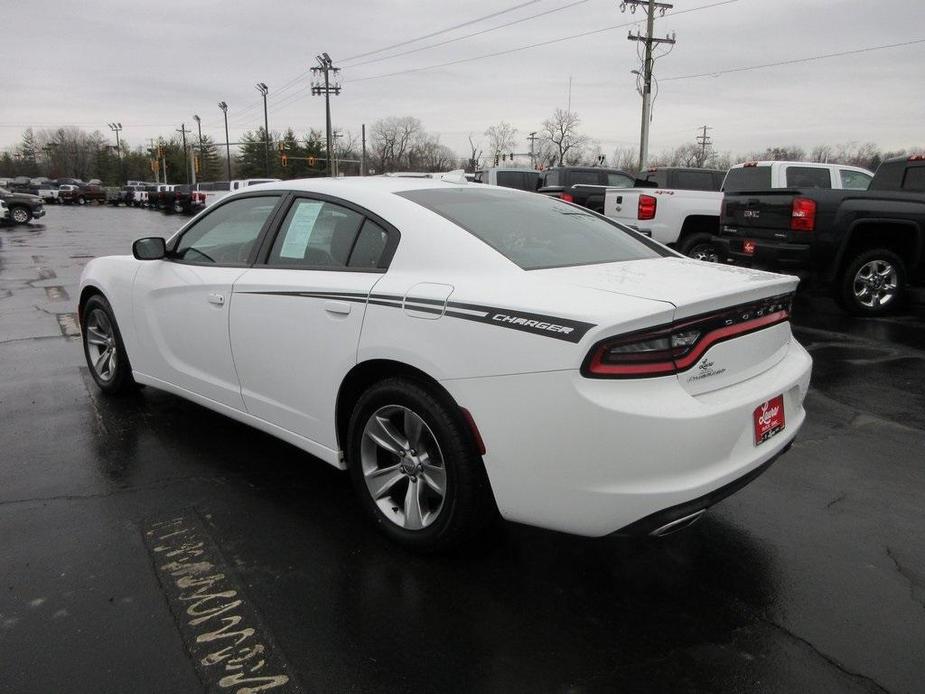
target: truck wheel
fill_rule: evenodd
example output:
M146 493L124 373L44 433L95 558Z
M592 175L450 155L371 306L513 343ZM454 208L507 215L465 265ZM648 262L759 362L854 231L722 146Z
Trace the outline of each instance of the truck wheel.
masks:
M15 224L26 224L31 220L32 214L28 207L21 206L13 206L10 210L10 217Z
M82 206L86 204L86 202L85 198L81 196L82 197L78 197L77 201L78 205L80 205Z
M180 214L184 213L184 207L182 203L180 202L175 202L173 206L173 210L175 214Z
M722 259L722 255L719 245L714 242L712 234L704 233L697 233L690 236L685 239L679 244L678 249L682 254L692 258L709 262L720 262Z
M877 316L884 315L892 311L902 303L905 290L906 278L905 264L901 257L891 250L880 248L862 252L848 262L838 282L838 299L847 312L860 316Z

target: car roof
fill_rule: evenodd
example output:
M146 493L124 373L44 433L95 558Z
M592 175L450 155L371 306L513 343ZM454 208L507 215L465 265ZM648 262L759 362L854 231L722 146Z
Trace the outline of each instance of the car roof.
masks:
M288 180L249 186L246 191L273 190L290 190L310 192L327 193L334 196L345 195L355 192L367 192L398 193L411 190L465 186L470 184L449 182L434 178L425 178L382 175L366 177L320 177Z

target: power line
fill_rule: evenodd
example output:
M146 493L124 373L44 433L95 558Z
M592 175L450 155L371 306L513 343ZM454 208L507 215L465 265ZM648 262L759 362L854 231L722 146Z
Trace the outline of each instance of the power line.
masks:
M714 77L722 75L781 66L797 64L821 60L830 58L863 53L918 44L925 43L925 38L896 43L874 46L795 59L764 64L731 68L704 73L677 76L673 77L662 78L661 82L708 77Z
M393 72L347 80L343 82L357 82L401 75L416 72L447 67L463 63L506 55L522 51L606 32L611 30L637 25L639 21L633 21L592 30L513 48L480 55L463 58L443 63L406 69ZM723 0L673 13L667 16L673 17L678 15L731 4L741 0Z
M459 24L395 44L371 51L346 58L343 62L350 62L354 60L397 48L461 28L517 10L540 1L541 0L530 0L514 6L510 8L479 17Z
M565 10L590 1L588 0L577 0L568 4L550 9L539 13L467 34L402 52L353 64L345 67L353 68L373 63L400 57L422 51L431 49L478 36L544 16Z

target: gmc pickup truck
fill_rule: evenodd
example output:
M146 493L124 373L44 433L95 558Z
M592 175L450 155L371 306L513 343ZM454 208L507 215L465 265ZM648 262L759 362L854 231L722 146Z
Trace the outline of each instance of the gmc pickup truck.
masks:
M100 185L94 184L84 184L80 185L66 184L60 186L58 200L64 204L73 204L84 205L90 202L97 202L101 204L106 203L106 192Z
M810 277L830 286L836 299L850 313L865 316L878 316L901 307L908 283L925 281L925 155L890 159L881 164L866 190L831 190L818 187L793 186L780 190L729 189L725 191L718 242L726 256L736 263L773 269L807 271Z
M599 213L604 213L604 199L606 189L610 187L631 188L634 184L634 178L621 170L598 167L555 167L541 173L537 192L585 207Z
M0 198L6 205L9 211L9 221L15 224L25 224L35 218L39 218L45 215L44 201L38 196L24 193L12 192L4 188L0 188Z
M636 228L661 243L671 246L683 254L697 259L714 262L721 261L723 251L715 238L718 233L723 193L718 191L781 189L801 185L826 189L866 188L873 174L861 168L833 164L784 161L753 161L735 165L720 181L721 171L705 169L653 168L636 181L636 188L608 190L605 197L604 215Z

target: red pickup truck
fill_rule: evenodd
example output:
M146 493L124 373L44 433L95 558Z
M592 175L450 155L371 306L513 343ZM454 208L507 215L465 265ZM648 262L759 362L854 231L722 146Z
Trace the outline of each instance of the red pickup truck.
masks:
M106 203L106 192L101 186L90 184L80 185L67 184L59 186L58 201L65 204L73 204L84 205L90 202L97 202L101 204Z

